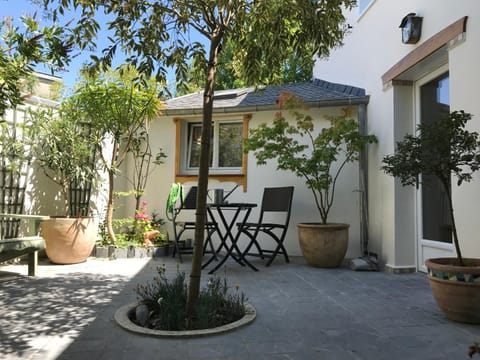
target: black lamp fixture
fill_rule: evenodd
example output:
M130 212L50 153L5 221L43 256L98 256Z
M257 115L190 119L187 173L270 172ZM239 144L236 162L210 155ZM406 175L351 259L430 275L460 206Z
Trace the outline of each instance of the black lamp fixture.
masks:
M402 42L405 44L416 44L419 40L421 36L421 29L423 17L417 16L416 17L416 13L409 13L403 18L399 27L402 29Z

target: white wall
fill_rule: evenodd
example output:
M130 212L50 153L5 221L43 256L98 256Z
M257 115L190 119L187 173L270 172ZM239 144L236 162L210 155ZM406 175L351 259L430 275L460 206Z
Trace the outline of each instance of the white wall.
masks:
M356 9L349 14L349 22L353 27L351 32L345 39L345 45L333 52L328 60L317 61L314 70L314 76L328 81L344 83L364 88L371 97L368 107L369 132L375 133L380 141L376 148L372 147L369 156L370 220L370 246L381 255L384 262L394 267L416 266L415 249L415 216L411 216L415 209L413 205L414 189L400 189L393 179L386 176L379 170L383 156L394 152L394 142L401 137L403 132L414 127L414 98L413 87L401 91L397 87L384 89L381 78L384 73L423 42L463 16L468 16L466 35L466 41L449 50L448 57L450 76L451 110L463 109L475 116L471 129L480 130L480 103L478 99L478 86L480 82L480 72L477 67L480 54L480 8L478 0L439 1L435 0L408 0L400 1L376 0L359 19ZM465 255L480 256L480 247L476 238L480 230L480 224L476 218L479 210L480 194L478 182L480 178L476 176L474 183L453 189L454 205ZM412 11L423 17L422 37L417 45L402 45L400 23L403 17ZM393 120L411 122L400 127Z
M254 156L250 153L248 157L248 179L246 193L240 186L228 200L232 202L253 202L260 205L264 187L295 185L291 220L285 244L289 255L301 255L298 243L296 224L300 222L320 222L318 211L315 206L311 192L306 186L303 179L299 179L289 172L277 171L275 162L271 161L265 166L257 166ZM151 144L153 149L160 147L164 148L168 156L165 164L155 169L150 178L143 199L149 202L149 211L156 210L165 218L165 205L172 182L174 182L175 155L175 126L171 117L162 117L151 124ZM346 222L350 224L350 241L347 256L352 257L360 255L359 216L359 193L355 190L359 189L358 180L358 164L348 164L344 170L343 176L339 179L335 203L329 216L329 222ZM260 123L272 121L274 117L274 111L253 114L249 124L250 128L257 127ZM322 119L324 114L333 115L340 115L340 108L311 109L314 118ZM213 181L209 184L209 188L222 187L226 190L233 189L234 183L220 183ZM252 211L251 220L258 219L259 207ZM324 120L318 122L323 126L329 123Z

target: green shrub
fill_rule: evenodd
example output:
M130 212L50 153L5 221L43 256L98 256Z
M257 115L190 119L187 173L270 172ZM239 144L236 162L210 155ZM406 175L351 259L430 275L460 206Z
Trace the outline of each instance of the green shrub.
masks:
M170 281L165 277L165 267L159 267L157 276L150 282L138 285L136 291L138 300L148 307L150 315L149 328L160 330L171 330L176 331L212 328L230 323L240 319L245 315L245 306L246 298L244 294L238 291L238 286L234 293L229 292L227 280L214 276L210 278L206 286L200 292L199 299L196 306L194 318L188 319L186 315L186 307L188 286L184 272L178 272L176 277Z

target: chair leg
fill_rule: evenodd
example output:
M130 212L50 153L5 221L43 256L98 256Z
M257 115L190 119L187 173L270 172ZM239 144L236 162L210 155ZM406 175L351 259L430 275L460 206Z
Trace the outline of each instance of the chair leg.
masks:
M271 256L269 260L266 264L267 267L270 266L273 261L278 254L280 253L284 255L285 259L286 262L289 263L289 259L286 250L282 244L278 244L275 250L273 251Z
M204 253L206 253L207 245L209 245L211 253L212 253L214 258L217 262L218 258L217 257L217 252L215 251L211 237L211 235L216 231L214 230L208 230L207 233L207 237L205 241L204 247L203 249Z
M263 251L253 235L249 232L245 230L241 231L241 232L245 234L249 237L250 241L250 242L243 252L242 256L248 255L250 250L254 244L258 252L258 254L263 260L264 258Z
M175 256L177 252L180 263L183 263L179 242L181 236L185 230L183 229L178 233L178 235L176 231L174 231L175 240L175 244L174 249L172 255L173 259Z

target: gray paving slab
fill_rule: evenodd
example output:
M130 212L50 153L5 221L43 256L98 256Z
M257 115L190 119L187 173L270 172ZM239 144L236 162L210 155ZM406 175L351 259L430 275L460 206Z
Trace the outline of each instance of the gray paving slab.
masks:
M433 300L426 276L420 273L398 275L380 272L355 272L348 269L318 269L307 266L301 257L293 258L289 265L277 260L269 269L263 266L260 259L252 261L261 271L254 272L233 262L227 262L226 270L217 272L220 277L226 273L231 288L239 286L257 310L257 318L252 324L229 333L202 338L186 339L165 339L143 336L126 331L116 324L113 317L118 308L137 299L133 289L139 284L152 280L158 266L166 265L168 277L174 277L177 270L189 272L190 263L188 257L183 265L170 258L101 260L91 259L82 264L62 266L41 262L39 266L39 274L36 278L26 277L27 267L22 264L0 266L0 358L8 360L25 359L43 360L56 359L157 359L208 360L265 359L273 360L346 359L468 359L467 348L475 342L480 342L480 326L455 323L446 319ZM205 272L201 280L208 281L209 275Z

